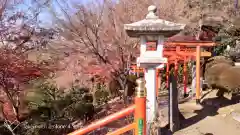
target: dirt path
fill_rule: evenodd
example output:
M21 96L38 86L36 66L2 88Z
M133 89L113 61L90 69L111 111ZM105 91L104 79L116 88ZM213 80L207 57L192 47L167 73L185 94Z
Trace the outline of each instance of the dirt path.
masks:
M179 108L184 118L181 122L181 130L177 131L172 135L240 135L240 98L237 97L233 99L235 100L230 100L227 98L216 98L216 91L212 92L202 99L202 105L196 105L195 100L190 101L180 104L179 103ZM168 112L167 106L160 108L161 124L162 127L166 125L168 121L168 120L167 116ZM171 135L173 134L168 131L163 134L164 135ZM237 119L239 120L234 120Z
M187 103L180 105L180 110L186 119L183 124L183 129L173 134L176 135L240 135L240 122L234 120L233 116L235 115L239 115L238 117L240 118L240 104L233 105L225 107L223 107L217 110L215 106L211 106L205 107L206 108L196 106L195 103Z

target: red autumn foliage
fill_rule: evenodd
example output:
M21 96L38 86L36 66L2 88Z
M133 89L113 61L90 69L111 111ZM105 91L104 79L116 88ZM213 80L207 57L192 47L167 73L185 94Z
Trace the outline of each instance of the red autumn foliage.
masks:
M10 122L12 123L13 122L17 121L17 117L15 113L14 114L14 109L11 103L12 102L6 102L4 103L3 104L3 108L2 109L4 118Z
M31 61L27 60L27 58L23 55L18 54L11 50L5 49L0 49L0 81L1 79L0 85L3 86L7 86L7 84L3 84L4 82L7 83L8 81L9 85L11 83L24 83L30 81L31 79L35 79L44 75L52 71L53 69L50 70L50 68L43 64L37 64Z
M100 82L109 82L107 81L111 80L111 76L114 71L111 66L106 66L108 65L103 66L97 65L91 65L93 66L85 67L84 71L85 73L91 75L89 76L94 77L95 81Z
M200 34L199 39L203 41L212 41L213 39L213 38L218 34L210 30L205 29L207 30L202 30Z
M11 49L1 48L0 51L0 90L2 90L6 96L5 97L0 99L0 100L3 104L3 113L6 120L12 121L19 120L20 114L19 110L20 104L20 94L25 88L29 83L29 81L43 77L54 71L55 67L44 64L38 64L28 60L26 56L22 54L17 53Z

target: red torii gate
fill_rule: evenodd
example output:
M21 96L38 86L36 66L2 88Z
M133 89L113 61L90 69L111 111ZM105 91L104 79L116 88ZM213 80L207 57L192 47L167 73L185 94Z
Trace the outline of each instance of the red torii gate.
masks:
M164 52L162 53L165 55L163 56L168 58L168 63L166 65L166 74L167 88L168 86L169 69L170 64L174 64L174 72L175 76L177 76L178 66L179 62L183 63L183 69L184 77L183 75L184 90L184 94L186 94L187 90L187 71L187 62L191 60L195 60L196 56L196 50L195 48L183 47L177 46L173 48L164 48ZM202 51L200 55L202 57L211 56L211 53L206 51Z
M201 52L201 47L212 47L216 45L214 42L208 41L199 41L195 40L197 41L179 42L165 42L164 44L165 46L174 47L176 48L175 55L175 56L177 55L184 56L190 58L190 59L195 58L196 62L196 100L198 104L200 101L200 67L200 57L203 56L211 56L211 53L209 52ZM181 47L183 47L183 50L185 50L185 51L181 51ZM192 50L188 48L193 48ZM185 66L185 71L186 69L186 64ZM177 69L176 67L175 69Z
M187 68L186 63L191 60L194 59L195 55L195 51L196 52L194 48L185 48L181 49L179 46L175 48L177 49L171 48L164 48L163 56L168 58L168 62L166 65L166 74L167 88L168 86L169 70L170 66L169 65L173 64L175 65L174 74L177 75L178 68L178 64L179 62L183 62L184 68L184 74L183 78L184 86L184 93L186 93L187 89ZM137 67L135 63L134 65L131 66L132 72L139 73L143 73L145 69ZM160 70L162 69L157 69L157 80L155 81L159 82L157 84L157 89L156 91L158 95L158 89L160 88L159 83L160 85L160 79L159 74L160 76ZM201 56L211 56L211 53L206 51L205 52L201 52ZM154 50L152 47L151 50ZM148 45L150 44L149 42Z
M184 84L184 92L186 95L187 87L187 68L186 63L191 60L196 60L196 98L197 102L199 102L200 96L200 58L201 56L205 57L207 56L211 56L211 53L206 51L201 52L201 47L207 47L211 49L211 47L215 46L215 43L211 41L203 41L195 40L195 38L192 38L191 41L171 41L171 37L169 41L168 39L164 44L164 47L163 56L168 58L168 62L166 65L167 72L166 73L167 79L166 77L167 82L167 86L168 84L169 66L174 63L174 71L175 75L177 75L178 67L178 63L183 61L184 67L184 76L183 80ZM156 45L151 42L150 42L148 43L147 44L147 50L150 51L156 50ZM158 93L158 89L160 88L159 84L160 84L159 79L160 80L159 74L161 70L157 69L157 76L156 81L159 82L159 83L155 83L157 84L156 88L157 95ZM131 68L137 72L143 72L144 70L133 65ZM186 40L186 36L174 36L173 40L175 37L180 37Z

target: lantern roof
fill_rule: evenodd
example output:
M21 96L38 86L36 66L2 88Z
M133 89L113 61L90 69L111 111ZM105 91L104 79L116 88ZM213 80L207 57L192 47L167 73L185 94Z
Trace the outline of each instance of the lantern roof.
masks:
M156 6L151 5L151 6L148 7L148 14L147 14L145 19L129 24L125 24L124 27L124 28L129 36L132 37L138 37L142 35L158 35L158 36L162 35L165 37L170 37L176 34L177 34L184 29L186 25L184 24L176 23L165 20L159 18L156 14L157 9Z

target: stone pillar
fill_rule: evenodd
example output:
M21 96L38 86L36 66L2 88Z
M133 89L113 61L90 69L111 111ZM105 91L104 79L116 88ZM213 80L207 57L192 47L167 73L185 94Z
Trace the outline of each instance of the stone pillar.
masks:
M146 51L147 49L146 40L145 36L140 36L140 55L143 55Z
M159 57L163 57L163 46L164 40L164 36L160 36L158 37L157 46L157 52L159 53Z
M169 110L168 108L169 112L168 111L169 118L169 122L170 130L173 132L177 131L180 127L179 115L180 111L179 113L178 102L178 94L177 83L177 79L175 75L171 73L170 75L169 82Z
M157 109L156 98L157 100L156 93L156 70L153 66L152 68L146 68L145 73L146 86L147 92L147 109L146 107L147 115L147 123L149 124L153 122L156 116L155 114L156 114Z

